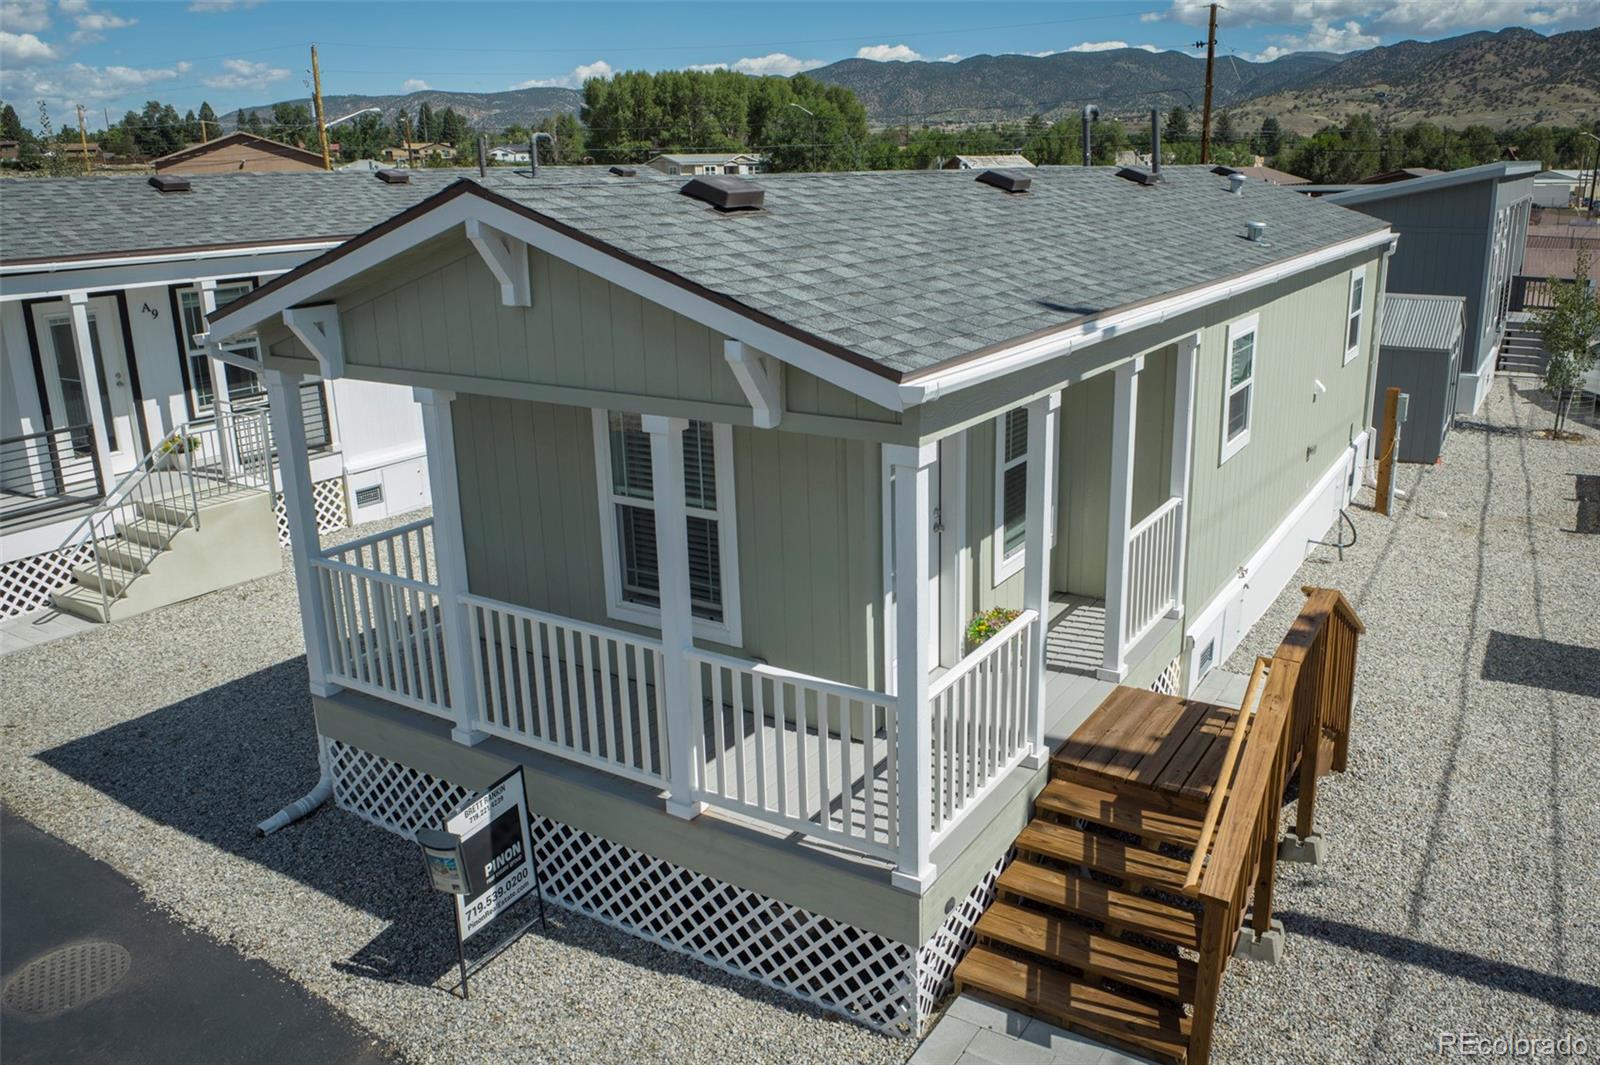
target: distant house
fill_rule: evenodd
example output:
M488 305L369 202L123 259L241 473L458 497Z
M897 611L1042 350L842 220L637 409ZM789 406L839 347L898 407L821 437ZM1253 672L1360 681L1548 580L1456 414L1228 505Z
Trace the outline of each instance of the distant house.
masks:
M349 162L335 167L334 170L343 171L375 172L387 168L387 164L376 159L366 158Z
M1535 176L1533 202L1535 207L1566 207L1570 205L1575 194L1582 196L1586 193L1591 172L1587 170L1569 170L1547 170Z
M978 170L1012 168L1031 168L1035 165L1020 154L1009 154L975 155L956 155L944 161L941 168L949 170Z
M324 169L321 153L246 132L240 131L204 143L193 145L153 160L152 165L157 173L184 174L211 174L253 172L303 172Z
M1309 184L1309 180L1303 177L1265 165L1253 165L1230 168L1236 171L1254 179L1278 186L1297 186Z
M744 153L693 153L689 154L662 154L650 160L646 165L670 176L692 176L710 174L746 175L764 170L766 163L765 158L758 154Z
M0 161L16 161L19 157L20 143L15 140L0 140Z
M488 157L491 162L498 163L529 163L531 158L528 150L515 148L507 146L497 146L489 150Z
M95 159L101 158L103 154L97 142L88 142L84 144L69 141L58 147L68 158L83 159L86 154L88 158Z
M457 151L453 145L441 142L411 142L400 146L385 148L382 153L385 160L392 162L410 159L424 160L433 155L446 160L454 160Z

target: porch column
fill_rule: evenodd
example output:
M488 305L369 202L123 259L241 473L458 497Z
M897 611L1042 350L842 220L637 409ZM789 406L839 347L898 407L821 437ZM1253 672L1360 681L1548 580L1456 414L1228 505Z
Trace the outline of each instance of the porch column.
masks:
M290 539L291 562L295 573L311 692L326 697L338 692L339 686L329 682L327 614L322 601L322 587L311 561L321 555L309 463L304 421L299 404L289 400L297 394L301 376L271 369L265 373L273 440L276 445Z
M1191 470L1194 410L1193 406L1195 373L1201 335L1197 332L1181 340L1178 347L1173 406L1173 424L1168 495L1181 500L1174 540L1172 606L1167 615L1176 620L1183 615L1187 532L1190 519L1189 487Z
M478 717L476 671L478 649L471 646L469 618L463 596L469 591L451 406L455 392L416 387L414 397L421 407L433 508L435 567L440 593L444 645L450 705L456 721L451 737L457 742L471 747L485 739L487 734L475 728ZM293 404L299 410L297 392Z
M928 596L931 511L930 475L939 455L937 443L918 446L884 445L886 465L893 477L892 519L896 650L895 672L899 863L891 878L896 886L919 894L932 879L930 806L933 785L928 671L933 666L928 646L932 605Z
M102 495L109 494L116 481L111 468L109 427L106 422L106 411L99 392L100 371L94 345L92 329L88 320L88 294L82 291L69 293L68 300L79 369L86 407L88 412L100 491Z
M1115 381L1109 499L1104 642L1104 660L1098 676L1105 680L1119 682L1125 677L1127 648L1125 615L1128 586L1127 560L1128 536L1131 525L1138 377L1144 366L1143 355L1116 366Z
M706 808L694 798L702 725L699 700L695 697L691 665L686 655L693 650L693 619L690 593L683 437L689 423L683 418L644 414L640 425L650 436L664 679L668 726L669 794L666 807L670 814L692 820Z
M239 469L238 457L235 450L235 435L231 417L231 401L227 385L227 364L215 356L215 348L209 348L207 363L211 378L213 414L217 429L218 445L225 475L231 478ZM216 279L202 279L198 285L202 313L209 326L209 320L216 310ZM298 406L298 394L294 393L292 398Z
M1060 392L1053 392L1028 405L1027 476L1025 524L1026 530L1024 569L1024 609L1036 611L1037 617L1029 646L1027 707L1029 740L1031 745L1028 763L1034 769L1042 767L1050 754L1045 745L1044 726L1046 640L1049 619L1051 515L1055 481L1054 428L1061 400Z

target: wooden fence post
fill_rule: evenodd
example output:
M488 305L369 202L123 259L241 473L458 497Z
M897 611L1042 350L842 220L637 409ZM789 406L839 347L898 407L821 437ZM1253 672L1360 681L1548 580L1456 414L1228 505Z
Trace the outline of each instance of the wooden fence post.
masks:
M1401 388L1391 387L1386 390L1383 423L1379 443L1379 457L1375 507L1381 515L1389 516L1392 508L1394 466L1396 459L1398 424L1398 408Z

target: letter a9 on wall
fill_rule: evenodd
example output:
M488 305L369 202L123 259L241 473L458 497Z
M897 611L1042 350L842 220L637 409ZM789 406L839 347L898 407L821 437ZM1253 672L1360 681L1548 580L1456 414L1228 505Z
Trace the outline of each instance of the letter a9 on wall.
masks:
M464 942L534 889L531 843L522 770L518 767L497 781L484 793L450 818L446 828L461 839L460 850L469 893L455 895L460 938Z

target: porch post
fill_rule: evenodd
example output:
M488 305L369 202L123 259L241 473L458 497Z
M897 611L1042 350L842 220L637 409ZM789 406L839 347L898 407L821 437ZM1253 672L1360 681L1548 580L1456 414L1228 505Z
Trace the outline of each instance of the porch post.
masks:
M1024 608L1035 612L1037 617L1029 643L1027 698L1028 736L1031 748L1028 758L1029 767L1037 769L1044 765L1049 755L1044 739L1045 655L1049 616L1051 515L1055 465L1053 449L1054 427L1061 400L1060 392L1053 392L1028 405L1027 474L1025 525L1026 531L1024 569Z
M207 362L212 384L212 404L224 474L230 478L239 471L239 462L235 450L235 436L231 416L232 412L227 383L227 364L215 356L215 348L210 348ZM198 284L202 313L208 323L216 308L216 279L203 279ZM298 393L293 398L298 406Z
M451 406L455 392L416 387L414 397L421 407L433 509L435 566L439 586L449 699L456 723L451 736L457 742L471 747L488 737L475 727L478 717L476 671L477 649L471 645L469 619L463 596L469 591Z
M643 415L640 424L650 436L665 691L661 696L666 703L669 782L668 813L688 820L698 816L707 804L694 799L702 726L699 700L695 695L694 671L686 655L693 650L693 620L690 589L684 473L684 435L688 424L685 418Z
M109 494L116 481L110 463L110 440L105 410L99 391L100 373L88 316L88 296L86 292L69 292L68 301L81 380L92 432L92 443L95 453L101 495Z
M1115 381L1108 521L1104 647L1104 660L1098 676L1105 680L1119 682L1125 677L1127 648L1125 619L1128 579L1126 560L1131 522L1138 377L1144 366L1143 355L1116 366Z
M1200 346L1200 335L1197 331L1179 342L1173 405L1173 427L1168 495L1181 500L1174 540L1172 606L1168 613L1169 618L1177 619L1183 615L1184 599L1187 531L1190 519L1189 491L1191 470L1194 411L1194 384L1198 351Z
M930 475L938 456L937 442L918 446L884 445L886 465L893 477L894 610L896 639L895 688L898 830L899 863L891 878L896 887L919 893L933 880L929 810L933 786L930 741L929 671L932 665L928 645L931 604L928 597L931 512Z
M299 403L289 401L297 395L301 375L268 369L264 374L268 398L273 440L276 444L290 538L291 558L296 580L311 692L324 697L337 693L339 686L329 682L327 616L323 608L321 583L311 561L321 553L311 481L304 421Z

